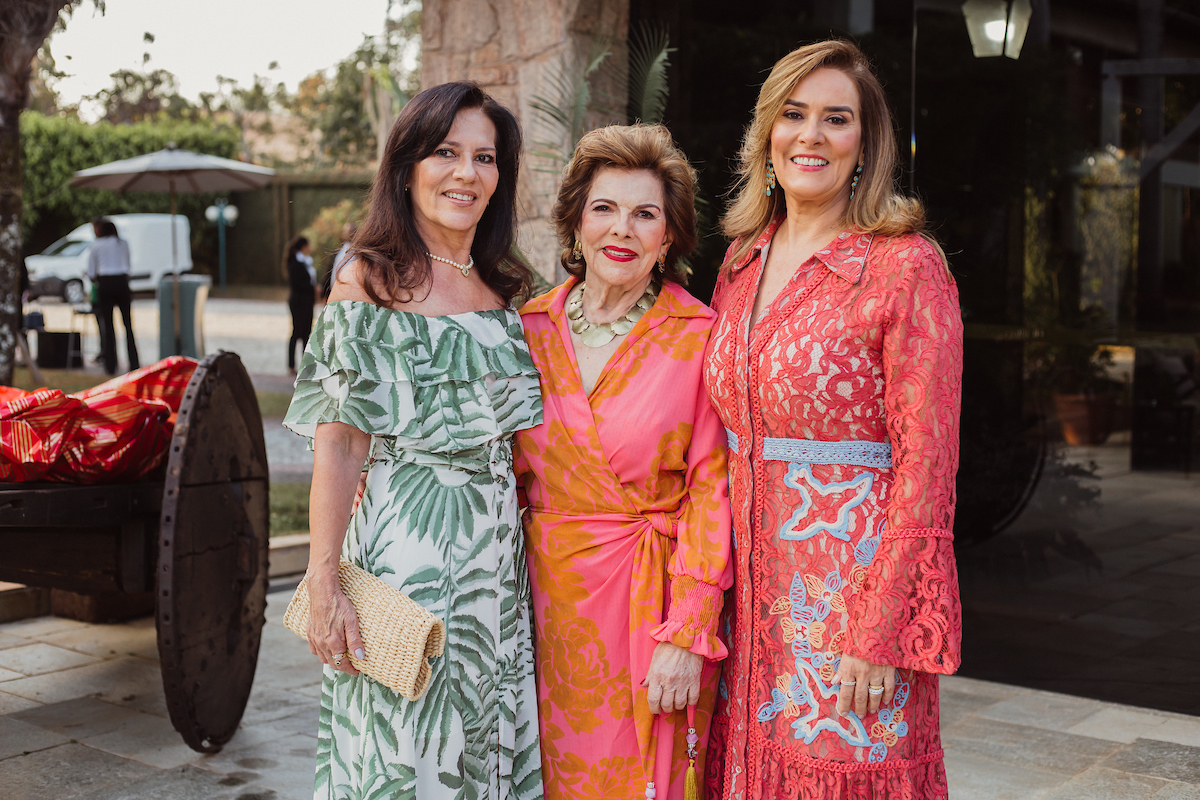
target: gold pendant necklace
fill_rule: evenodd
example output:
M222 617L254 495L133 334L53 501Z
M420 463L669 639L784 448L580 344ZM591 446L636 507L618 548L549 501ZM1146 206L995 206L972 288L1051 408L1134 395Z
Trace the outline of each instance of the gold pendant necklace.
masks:
M467 277L470 269L474 267L473 256L469 256L469 261L465 265L446 258L435 255L427 251L427 256L433 259L450 265L460 270L463 276Z
M644 293L623 317L608 323L594 324L586 319L583 309L583 298L586 282L582 281L573 288L568 296L565 308L571 330L580 336L581 343L590 348L604 347L617 336L627 334L641 317L653 306L662 286L657 280L652 280Z

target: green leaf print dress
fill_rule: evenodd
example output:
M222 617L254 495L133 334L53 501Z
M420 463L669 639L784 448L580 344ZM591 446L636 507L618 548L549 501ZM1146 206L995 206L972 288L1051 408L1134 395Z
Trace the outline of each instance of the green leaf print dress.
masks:
M542 793L528 576L511 459L511 434L541 422L539 379L527 348L518 314L512 308L430 318L362 302L333 302L322 311L302 361L285 426L311 439L319 422L341 421L373 435L366 491L349 524L342 555L400 589L445 621L448 636L444 656L433 660L432 684L424 697L413 703L365 676L353 677L325 666L314 797L323 800L541 799Z

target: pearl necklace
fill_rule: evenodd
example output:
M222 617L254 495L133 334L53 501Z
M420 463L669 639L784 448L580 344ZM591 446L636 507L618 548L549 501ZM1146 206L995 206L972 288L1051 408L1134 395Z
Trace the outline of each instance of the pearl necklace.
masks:
M435 255L427 251L427 256L434 260L448 264L458 269L464 277L467 277L470 269L474 267L473 256L469 256L469 261L465 265L446 258Z
M580 336L581 343L590 348L604 347L617 336L627 334L635 324L654 304L662 286L656 281L651 281L644 293L623 317L608 323L594 324L586 319L583 309L583 298L586 282L582 281L569 292L565 308L571 330Z

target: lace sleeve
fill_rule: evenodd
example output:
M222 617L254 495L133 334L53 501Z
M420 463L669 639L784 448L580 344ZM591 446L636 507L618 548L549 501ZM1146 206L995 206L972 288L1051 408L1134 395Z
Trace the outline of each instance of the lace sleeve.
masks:
M955 286L940 256L925 241L906 252L913 262L907 266L893 297L883 343L887 424L893 449L894 482L887 501L887 522L883 539L850 614L847 653L880 664L946 674L954 672L960 663L961 613L952 537L959 441L958 432L962 363L962 326Z
M668 641L712 660L724 659L729 652L717 636L724 593L732 584L731 521L724 428L711 404L702 381L697 380L697 418L694 422L687 458L687 498L678 516L676 551L667 565L671 579L671 602L666 621L650 632L656 641Z

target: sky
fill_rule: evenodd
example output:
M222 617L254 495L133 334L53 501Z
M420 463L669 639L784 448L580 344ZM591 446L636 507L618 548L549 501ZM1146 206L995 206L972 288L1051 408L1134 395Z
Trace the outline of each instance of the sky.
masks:
M58 69L69 74L55 85L64 103L72 103L111 85L110 74L121 68L142 69L142 53L150 52L149 69L162 68L176 75L180 94L195 102L201 92L216 91L216 75L233 78L243 85L250 85L255 74L265 75L295 91L300 80L315 72L332 66L353 52L365 34L378 35L383 29L388 0L111 0L107 0L105 15L98 14L89 0L83 0L64 30L53 34L51 47ZM143 41L145 31L156 37L151 45ZM278 61L278 69L267 72L271 61ZM86 105L81 110L85 117L93 117Z

